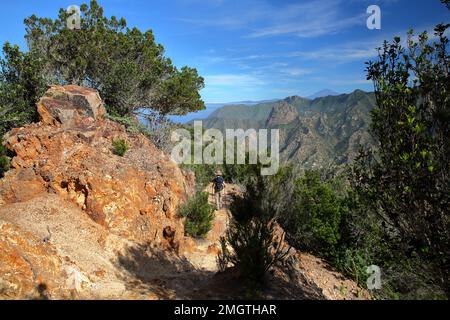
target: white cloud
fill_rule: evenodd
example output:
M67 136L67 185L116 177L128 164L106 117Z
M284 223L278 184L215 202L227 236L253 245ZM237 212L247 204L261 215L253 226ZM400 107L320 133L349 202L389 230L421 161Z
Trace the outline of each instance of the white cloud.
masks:
M267 28L260 29L250 34L249 37L259 37L274 36L286 34L292 34L299 37L306 38L318 37L325 35L332 35L352 26L359 25L363 21L364 15L343 19L335 19L328 17L324 17L325 20L318 19L306 21L306 23L302 22L298 22L272 26Z
M189 5L187 6L194 5L200 5L204 6L206 5L213 6L218 7L216 6L221 6L227 1L223 0L206 0L208 1L202 0L178 0L176 1L178 4Z
M364 78L364 75L345 75L347 76L337 77L327 77L321 76L317 77L313 77L309 80L318 83L319 83L325 86L327 85L332 86L339 86L364 85L368 85L372 84L372 81Z
M290 68L284 68L280 70L281 73L294 77L310 74L311 72L310 70L306 69L305 69L294 67Z
M223 86L244 87L250 87L264 85L266 82L260 78L254 75L248 74L218 74L214 75L208 75L204 77L206 86Z
M229 29L249 28L253 25L259 24L247 36L253 38L290 34L307 38L333 34L337 33L343 30L356 25L365 25L366 12L362 12L358 15L354 16L346 16L343 10L343 0L311 0L295 4L285 5L278 3L274 5L264 1L249 0L240 3L240 10L236 10L235 6L222 6L219 11L214 12L208 16L198 17L183 17L176 20L185 22L198 27L221 27Z
M217 10L208 12L207 16L203 13L194 17L185 17L175 18L175 20L185 22L194 26L201 27L221 27L227 29L235 29L244 27L251 23L266 19L272 9L264 2L256 0L251 0L249 1L244 1L239 4L239 9L237 10L236 6L232 5L227 6L223 5Z
M358 46L354 47L349 46L345 47L338 47L307 51L300 51L292 52L287 55L290 57L299 57L304 59L313 60L324 60L340 62L346 62L358 60L364 60L375 57L377 55L376 44L366 46L362 47Z
M263 37L290 34L306 38L315 37L334 34L352 26L359 25L364 25L366 14L362 13L356 16L345 17L342 13L342 9L341 1L337 0L320 1L316 0L304 3L287 6L283 8L274 11L269 18L270 25L266 27L258 29L250 33L249 37Z
M249 67L247 62L258 61L265 59L275 58L276 57L271 55L257 54L252 54L241 56L237 56L215 55L215 51L208 50L207 54L199 56L195 59L198 63L207 65L216 64L222 64L224 63L237 65L241 67L245 68Z
M355 78L353 79L331 79L329 82L330 84L338 86L353 85L367 85L372 84L372 81L365 79L361 79Z
M356 61L361 60L366 60L375 58L378 54L377 48L381 47L384 40L392 41L395 36L401 36L401 45L406 46L407 44L407 30L402 30L392 33L392 32L377 36L371 39L360 41L353 41L331 47L330 46L322 49L303 51L296 51L288 53L286 57L296 57L309 60L326 61L331 61L341 63ZM433 27L428 26L423 28L417 28L414 38L417 42L417 33L427 29L430 41L437 39L433 34Z

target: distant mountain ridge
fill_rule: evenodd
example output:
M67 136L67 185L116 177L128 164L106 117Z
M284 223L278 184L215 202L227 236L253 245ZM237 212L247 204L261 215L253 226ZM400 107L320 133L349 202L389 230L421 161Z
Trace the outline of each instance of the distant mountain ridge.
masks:
M327 89L323 89L307 97L307 98L312 100L318 98L328 96L334 96L339 95L339 93L332 90Z
M225 106L243 105L250 106L280 101L283 99L267 99L265 100L260 100L258 101L250 100L231 102L227 102L223 103L219 102L210 103L206 103L206 109L198 111L194 113L190 113L186 115L180 116L169 116L169 119L175 122L180 123L187 123L193 120L200 119L204 119L208 117L216 110ZM312 100L319 97L332 96L339 95L339 93L328 89L323 90L319 91L310 96L305 98Z
M231 105L254 105L262 103L278 101L280 99L269 99L271 100L250 101L252 100L244 101L231 102L221 103L206 103L206 109L184 115L182 116L169 116L169 120L179 123L187 123L193 120L206 118L212 113L216 110L224 106Z
M372 140L368 131L370 123L370 111L375 105L375 94L360 90L356 90L349 94L331 95L310 99L294 96L273 102L266 102L253 105L227 105L217 109L203 120L203 127L208 128L216 128L223 131L227 129L245 129L276 128L280 129L280 157L283 162L292 162L306 169L346 164L355 158L360 144L371 144Z

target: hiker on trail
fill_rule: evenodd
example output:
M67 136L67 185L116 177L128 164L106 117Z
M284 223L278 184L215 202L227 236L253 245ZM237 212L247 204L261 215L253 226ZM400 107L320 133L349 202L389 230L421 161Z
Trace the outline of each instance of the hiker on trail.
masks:
M216 206L217 210L220 210L222 206L223 191L225 187L224 178L223 179L221 170L216 170L215 174L215 178L211 181L213 184L215 198Z

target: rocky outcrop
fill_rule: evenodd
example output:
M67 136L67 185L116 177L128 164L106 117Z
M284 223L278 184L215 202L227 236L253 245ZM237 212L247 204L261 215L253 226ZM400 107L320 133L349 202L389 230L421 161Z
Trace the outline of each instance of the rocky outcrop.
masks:
M182 172L175 163L141 134L129 134L124 127L105 118L105 110L97 92L93 90L75 86L52 86L37 104L41 122L14 129L5 136L7 148L16 155L11 162L12 168L0 182L0 227L9 231L0 238L0 294L10 295L10 287L19 286L21 290L15 290L16 298L36 294L42 268L42 281L49 287L68 288L53 275L56 286L46 281L45 272L53 272L66 280L70 273L59 271L68 267L79 271L79 278L96 278L95 272L101 270L113 270L109 265L114 257L114 252L124 247L127 242L148 244L165 250L182 251L184 243L184 231L183 222L176 214L176 208L193 190L193 176ZM88 251L80 252L72 243L89 247L94 251L99 245L98 254L109 263L99 263L95 271L82 261L92 259ZM112 141L119 138L126 140L131 147L123 157L113 154ZM18 242L9 234L27 239ZM88 239L86 233L92 232L97 236ZM69 233L73 239L73 243L66 237ZM73 223L84 218L85 223ZM4 256L13 257L5 262ZM26 272L16 271L28 267ZM107 244L115 241L115 247ZM33 247L32 241L40 244Z
M106 113L103 103L97 91L93 89L71 85L66 86L52 86L39 101L37 104L37 108L41 121L46 124L61 125L64 127L68 127L73 126L80 122L85 118L90 117L96 120L102 120Z
M277 104L272 108L272 109L269 117L266 122L266 126L268 127L282 125L290 123L296 119L299 115L296 109L291 105L285 102L281 102Z

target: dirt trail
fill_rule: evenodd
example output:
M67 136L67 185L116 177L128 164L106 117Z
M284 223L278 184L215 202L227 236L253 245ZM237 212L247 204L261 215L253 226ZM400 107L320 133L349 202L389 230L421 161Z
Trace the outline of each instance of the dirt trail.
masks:
M211 230L209 231L204 239L193 239L193 251L186 254L187 259L197 268L208 271L217 272L217 268L216 257L220 247L220 237L226 233L229 221L229 213L228 206L231 200L231 195L240 192L238 185L227 184L224 191L223 200L223 207L219 210L215 210L213 224ZM206 188L205 191L209 193L209 203L215 206L215 198L214 194L210 188Z
M162 250L147 243L141 244L129 241L108 233L89 218L75 205L63 210L64 205L55 194L0 209L0 219L13 223L42 239L47 235L47 226L53 232L50 242L60 257L65 257L63 269L76 268L72 271L86 279L80 282L81 290L69 298L82 299L232 299L247 298L236 270L232 269L219 273L216 262L220 238L226 232L229 220L229 206L231 195L240 191L236 185L227 185L224 197L224 208L216 211L212 229L204 239L193 239L186 237L191 243L190 249L178 254L169 250ZM367 299L370 295L354 283L333 270L322 260L309 254L299 253L294 250L284 264L276 266L268 276L267 287L261 294L263 299ZM214 195L210 192L209 202L214 203ZM20 211L31 213L26 215L16 215ZM35 210L37 202L41 209Z
M283 266L277 266L270 276L272 278L267 289L263 294L265 298L286 299L332 299L337 300L370 299L370 295L366 290L361 288L353 281L344 277L323 260L307 253L301 253L292 248L291 253ZM228 226L230 213L228 209L232 194L237 194L241 192L238 185L227 185L224 194L224 202L222 210L216 210L212 229L204 239L193 239L193 251L185 255L188 261L197 269L216 274L218 270L216 261L216 257L220 247L219 240L226 232ZM217 284L218 278L222 277L221 281L227 282L228 286L237 280L232 274L219 275L213 276L207 276L209 282ZM215 201L214 195L211 190L205 189L209 194L209 202L214 205ZM203 292L208 296L212 293ZM208 287L215 287L211 283Z

